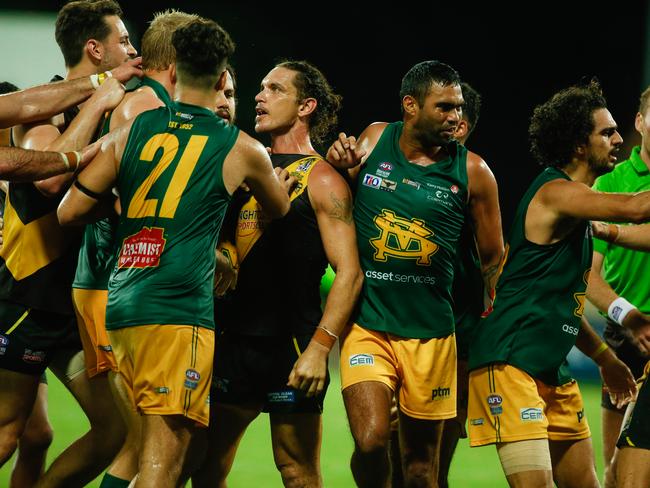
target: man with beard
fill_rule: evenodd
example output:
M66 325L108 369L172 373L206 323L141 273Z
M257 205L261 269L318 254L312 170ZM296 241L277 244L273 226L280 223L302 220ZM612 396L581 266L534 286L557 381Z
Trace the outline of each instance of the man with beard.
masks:
M403 121L390 124L376 123L369 126L357 140L342 133L328 152L327 160L342 168L350 168L351 177L359 178L354 212L361 263L365 281L351 330L343 342L341 352L341 376L344 400L355 445L351 466L356 483L362 487L383 487L389 484L390 465L388 457L390 405L393 393L398 397L403 476L406 486L434 486L436 482L443 420L456 417L456 347L451 291L456 254L466 214L471 220L481 262L481 269L486 289L492 290L503 249L497 186L493 175L483 160L453 139L461 116L463 101L459 75L452 67L438 61L424 61L412 67L402 80L401 92Z
M590 218L617 221L638 221L650 218L650 193L606 195L590 189L597 176L612 170L622 140L597 82L593 81L585 86L574 86L556 93L550 100L535 109L529 128L532 154L539 162L547 167L533 182L521 201L514 220L492 310L479 326L470 346L469 434L471 446L495 444L509 484L514 487L539 486L597 487L590 434L578 386L568 370L566 356L574 344L598 364L615 403L628 402L636 388L630 371L595 334L583 317L585 294L592 256Z

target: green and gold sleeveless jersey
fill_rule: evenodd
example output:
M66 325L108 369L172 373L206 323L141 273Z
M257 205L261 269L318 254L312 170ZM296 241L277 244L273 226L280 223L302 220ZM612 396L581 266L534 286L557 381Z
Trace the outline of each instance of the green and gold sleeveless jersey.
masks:
M106 218L94 223L86 225L79 254L73 288L101 290L107 289L110 274L115 264L116 255L115 230L117 218ZM131 92L144 87L150 87L161 101L167 106L171 101L169 94L162 84L146 76L133 88L127 91ZM111 115L105 118L101 133L101 137L109 132Z
M173 101L169 106L146 112L136 118L129 134L118 175L117 184L122 209L116 233L119 248L117 263L110 277L106 326L110 329L147 324L181 324L213 328L213 278L217 235L230 198L223 183L222 170L224 160L237 139L239 131L205 108Z
M532 376L550 385L562 385L571 379L564 364L567 354L575 344L585 306L585 293L592 257L591 227L588 221L582 222L564 239L554 244L540 245L528 241L525 236L525 221L530 202L541 187L548 182L558 179L570 179L565 173L555 168L547 168L534 181L520 202L510 234L504 268L496 286L496 295L492 312L481 321L470 347L469 368L474 369L495 363L507 363L525 371Z
M454 321L451 304L451 290L454 263L468 199L467 187L466 148L452 141L447 148L450 155L447 159L425 167L410 163L399 149L399 140L403 126L402 122L388 124L360 172L354 212L361 265L365 278L354 321L366 328L409 338L426 338L443 337L454 332Z

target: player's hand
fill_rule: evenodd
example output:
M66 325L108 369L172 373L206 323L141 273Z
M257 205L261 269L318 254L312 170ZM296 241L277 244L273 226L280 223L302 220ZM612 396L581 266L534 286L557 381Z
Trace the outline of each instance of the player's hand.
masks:
M234 290L236 287L238 276L238 269L233 267L228 263L227 265L215 270L214 289L214 295L220 297L230 290Z
M632 333L632 340L640 351L647 356L650 355L650 317L637 309L633 309L628 313L623 322L623 326Z
M102 138L89 145L80 150L81 158L78 165L78 170L83 168L92 161L99 151L103 142L103 138Z
M100 86L89 100L98 103L102 110L107 111L114 109L121 101L123 99L125 92L124 86L115 78L109 78Z
M637 391L636 383L632 374L628 366L624 363L609 349L603 356L603 360L599 364L600 373L604 384L609 394L611 402L619 409L634 399Z
M327 374L327 361L329 350L324 346L312 340L306 349L297 360L289 376L287 385L306 392L306 397L312 397L322 392L325 386Z
M592 221L591 224L593 236L595 238L607 241L609 236L609 226L607 223L596 221Z
M364 157L367 152L357 147L356 140L354 136L347 137L345 133L340 133L337 140L331 145L327 152L326 159L334 166L342 169L355 167L360 164L363 157Z
M279 179L287 194L291 194L291 193L298 182L296 178L292 176L287 170L277 167L274 170Z
M142 57L137 57L127 61L121 65L111 70L112 77L122 83L125 83L135 76L141 78L144 74L141 67L142 61Z

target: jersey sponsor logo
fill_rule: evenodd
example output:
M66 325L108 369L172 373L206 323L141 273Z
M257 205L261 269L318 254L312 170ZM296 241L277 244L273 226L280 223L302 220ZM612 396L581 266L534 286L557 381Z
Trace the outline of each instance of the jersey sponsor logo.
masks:
M25 349L22 358L23 362L30 363L36 364L41 363L45 360L45 351L34 351L30 349Z
M363 185L366 186L377 189L380 188L382 182L382 178L374 175L369 174L365 174L363 180Z
M98 345L98 348L103 351L106 352L112 352L112 346L110 345Z
M5 336L0 334L0 346L7 346L9 343L9 339Z
M193 390L197 388L199 382L201 377L199 372L191 368L186 370L185 375L186 379L185 380L184 385L187 389L191 389Z
M176 111L175 116L181 118L185 120L192 120L194 117L194 115L186 113L181 112L177 112Z
M577 336L579 332L579 328L577 327L571 326L567 324L563 324L562 327L563 332L565 332L572 335L576 335Z
M432 395L431 400L442 400L450 397L451 395L451 390L448 386L447 388L441 387L436 388L438 389L433 389L432 391Z
M170 390L169 389L168 387L162 386L160 387L156 387L154 388L154 392L158 394L168 394Z
M377 261L386 262L389 256L395 258L416 260L416 264L422 266L429 266L431 262L431 256L437 252L439 246L427 238L433 235L433 231L426 226L422 219L409 219L397 216L393 211L384 209L381 214L374 218L374 223L380 231L380 235L376 238L372 238L369 242L376 250L373 258Z
M542 422L543 418L542 408L534 408L520 408L520 419L524 422Z
M393 181L388 180L384 178L381 183L380 188L380 189L384 191L391 192L395 191L397 183Z
M407 178L403 178L402 182L411 186L419 190L421 188L421 184L418 182L411 180Z
M118 268L137 268L139 269L159 266L160 262L160 257L164 251L166 240L163 236L164 232L164 228L154 227L145 227L138 232L124 239L121 248L118 260Z
M297 399L296 396L295 391L291 390L285 390L281 391L275 391L267 393L267 401L270 403L295 403Z
M490 411L493 416L500 415L503 411L502 405L502 401L503 401L501 396L497 394L492 394L487 397L487 403L489 407Z
M584 417L584 408L577 412L576 411L578 423L582 423L581 422ZM629 415L628 418L627 422L629 423L631 421L632 415ZM624 430L628 427L624 427L624 429L622 430Z
M367 365L368 366L374 366L374 356L370 354L356 354L349 357L349 364L351 367Z
M436 285L436 277L427 275L402 274L390 272L384 272L373 270L367 270L363 273L367 278L400 283L424 285Z
M451 193L457 194L459 190L459 187L455 184L451 186L450 189L453 192Z
M484 418L476 418L474 419L470 419L470 425L477 426L483 425L484 423Z
M383 162L379 164L379 169L389 172L392 171L393 167L391 163L387 162Z

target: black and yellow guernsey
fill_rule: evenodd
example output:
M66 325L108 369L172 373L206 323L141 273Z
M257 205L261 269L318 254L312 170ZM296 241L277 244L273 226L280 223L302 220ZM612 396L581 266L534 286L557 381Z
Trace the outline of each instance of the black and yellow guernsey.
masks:
M444 337L454 332L451 291L457 250L465 219L468 197L467 150L454 140L447 145L448 158L426 166L419 166L408 161L400 149L399 142L403 127L402 121L387 125L359 175L354 212L361 265L365 279L354 321L366 328L408 338L426 339Z
M584 310L585 294L592 256L591 228L588 221L581 222L567 237L556 243L545 245L536 244L526 239L525 232L526 215L530 202L541 187L548 182L558 179L570 179L564 172L555 168L547 168L534 181L520 202L510 234L505 263L497 284L493 310L479 325L470 347L469 364L470 370L498 363L508 363L549 385L561 385L571 380L566 361L566 356L575 344Z
M80 240L80 233L74 228L63 228L59 225L56 212L63 195L52 198L45 197L33 183L10 183L5 203L3 245L0 249L0 299L20 304L29 308L61 314L73 314L70 290L75 271ZM63 133L78 113L78 109L74 107L64 113ZM54 82L63 79L55 76Z
M117 246L115 238L115 231L118 219L115 215L85 226L73 284L73 288L97 290L107 290L109 277L115 265ZM133 88L127 92L131 92L143 87L150 87L165 106L169 106L171 99L167 91L162 84L146 76ZM101 136L108 134L112 112L105 120L101 132Z
M269 222L265 221L257 206L251 204L250 196L245 194L234 201L227 224L230 232L225 235L235 240L240 265L237 287L223 298L215 301L215 323L217 328L248 336L274 337L292 335L311 335L322 317L319 285L327 265L327 260L320 236L316 217L308 196L308 181L310 173L321 157L295 154L275 154L271 156L274 167L285 168L300 181L292 193L291 208L285 217Z

